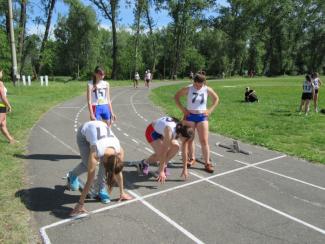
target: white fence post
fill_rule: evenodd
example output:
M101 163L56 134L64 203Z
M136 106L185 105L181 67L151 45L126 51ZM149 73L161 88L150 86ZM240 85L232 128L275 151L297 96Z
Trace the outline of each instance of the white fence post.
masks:
M40 77L41 86L43 86L44 82L44 78L45 77L41 76Z
M22 81L24 86L26 86L26 79L25 75L22 75Z
M28 86L31 86L31 76L29 74L27 77L28 82Z
M45 85L48 86L48 76L46 74L45 79Z

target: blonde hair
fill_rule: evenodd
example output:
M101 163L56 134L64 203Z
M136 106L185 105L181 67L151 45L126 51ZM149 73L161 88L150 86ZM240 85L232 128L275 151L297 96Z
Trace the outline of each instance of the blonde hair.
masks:
M115 179L115 175L120 173L122 170L124 165L120 154L116 154L118 155L110 155L103 163L105 170L106 180L109 192L111 192Z

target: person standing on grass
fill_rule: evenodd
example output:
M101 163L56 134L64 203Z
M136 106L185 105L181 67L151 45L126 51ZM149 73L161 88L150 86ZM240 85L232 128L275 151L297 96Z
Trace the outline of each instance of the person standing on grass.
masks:
M319 89L322 84L322 82L319 77L318 73L314 72L312 75L312 77L314 88L314 94L313 99L314 103L314 107L316 114L318 111L318 99Z
M158 182L164 183L166 179L167 175L167 164L176 154L179 150L180 146L178 140L179 138L182 143L182 151L189 138L190 140L194 135L193 129L189 127L182 124L178 119L166 116L158 119L149 124L146 130L145 135L148 142L153 147L154 153L148 158L141 161L139 165L139 169L144 175L148 175L149 171L149 163L159 162L159 173L157 178ZM182 175L185 179L188 178L187 167L187 161L183 161L183 166L184 164Z
M123 167L124 152L119 141L107 124L101 121L89 121L79 127L77 134L77 143L81 156L82 161L72 170L68 173L67 182L69 189L75 191L79 189L79 181L78 176L88 171L87 180L79 200L71 214L71 215L75 215L86 212L84 206L84 202L94 180L96 166L99 161L99 168L97 178L96 190L98 193L98 198L105 204L110 202L110 195L114 182L116 181L120 189L120 200L129 200L133 198L124 192L122 171ZM105 185L108 187L109 193L107 192Z
M10 144L14 144L16 141L10 134L7 128L6 117L6 113L12 112L12 108L7 97L7 90L2 80L3 78L3 71L4 70L0 69L0 126L2 134L6 137Z
M214 110L218 104L219 98L215 91L211 88L206 85L206 78L204 73L194 75L194 81L192 85L182 88L177 92L174 98L177 106L184 114L184 124L185 124L197 130L202 150L202 152L205 164L205 170L210 173L214 172L213 166L210 160L210 149L208 141L208 131L209 129L208 118ZM194 138L189 141L188 147L189 154L181 155L187 159L189 157L188 161L188 166L190 167L194 165L195 161ZM181 103L179 99L183 96L187 97L187 103L185 108ZM208 97L212 97L212 104L210 108L207 108L207 103Z
M306 75L303 84L303 92L301 98L301 103L299 111L301 114L303 106L304 108L305 115L309 115L308 114L310 107L310 101L313 97L314 91L314 85L311 79L310 75Z
M105 73L103 69L97 66L94 71L92 80L88 82L87 91L87 96L88 108L90 116L90 120L102 120L106 122L110 126L112 122L116 120L116 116L113 112L112 106L110 98L109 83L103 80Z

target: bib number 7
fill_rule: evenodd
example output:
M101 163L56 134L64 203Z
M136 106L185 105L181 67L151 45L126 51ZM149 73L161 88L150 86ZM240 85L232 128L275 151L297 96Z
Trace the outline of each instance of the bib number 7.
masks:
M199 94L195 92L193 92L192 95L193 95L192 98L192 103L195 103L196 100L199 96L201 99L200 104L203 104L204 102L204 94L203 93Z

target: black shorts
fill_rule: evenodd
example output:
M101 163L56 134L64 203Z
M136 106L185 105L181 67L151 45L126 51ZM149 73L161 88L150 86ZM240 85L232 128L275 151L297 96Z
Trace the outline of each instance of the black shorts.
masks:
M318 89L315 89L315 94L318 94Z
M302 95L301 99L304 100L311 100L312 98L312 93L302 93Z
M6 113L7 112L7 108L5 107L0 107L0 113Z
M150 79L146 79L146 82L149 83L150 81Z

